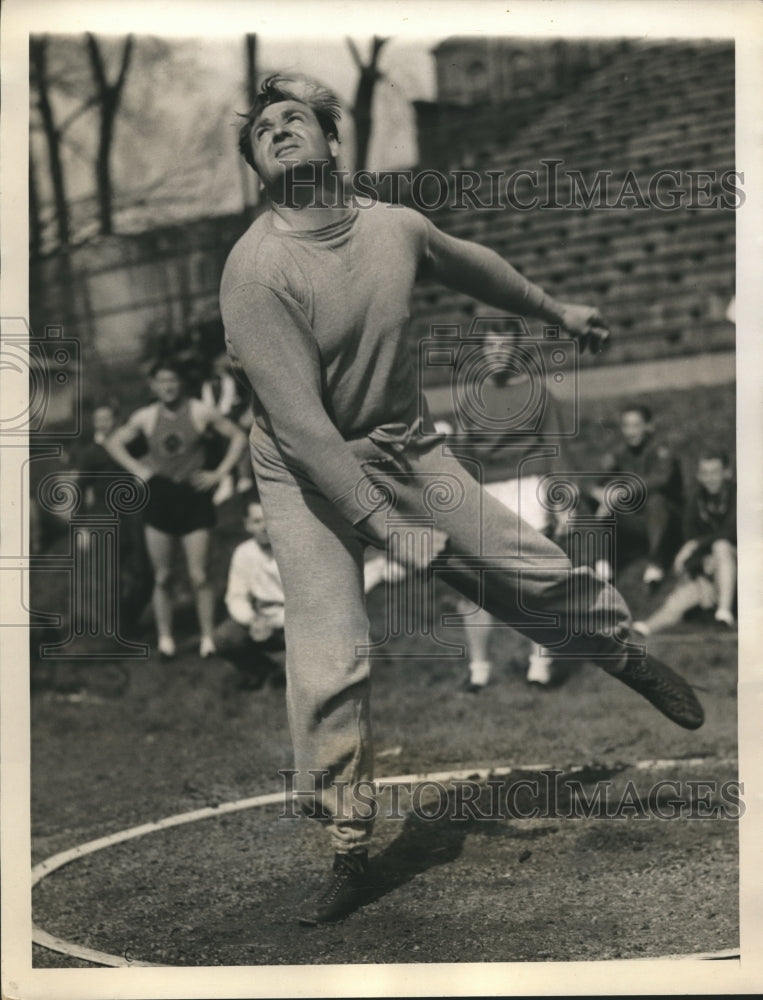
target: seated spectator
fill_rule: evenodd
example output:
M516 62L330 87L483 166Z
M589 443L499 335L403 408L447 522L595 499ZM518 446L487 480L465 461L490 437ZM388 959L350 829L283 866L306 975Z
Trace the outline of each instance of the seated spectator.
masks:
M736 593L736 494L727 454L709 450L699 458L697 469L697 489L686 509L685 530L686 541L676 556L674 570L680 582L659 609L643 622L634 623L634 629L645 635L668 628L680 622L686 612L692 608L715 609L715 620L728 628L735 625L733 610Z
M613 455L605 456L602 463L609 481L616 479L617 472L635 474L644 482L647 493L645 504L637 511L627 514L618 512L616 518L615 570L619 570L635 559L646 556L647 562L642 581L651 588L661 583L680 542L681 514L683 499L683 486L680 462L669 447L656 437L651 410L643 404L629 404L621 409L621 431L624 443ZM591 489L591 493L598 505L597 516L611 516L606 500L606 482ZM612 579L613 566L599 561L595 570L606 579Z
M284 594L280 576L267 533L264 516L258 498L247 497L244 527L250 537L234 550L229 569L225 603L229 617L214 630L214 643L218 654L234 666L247 686L258 687L269 677L282 679L284 666Z
M268 678L271 683L282 684L284 679L284 593L278 568L268 536L263 510L256 493L252 492L244 497L245 507L244 527L250 537L234 550L230 563L225 600L228 617L214 632L214 644L219 655L231 663L238 671L243 687L259 688ZM365 567L365 589L367 593L382 581L399 579L404 572L396 563L389 562L385 554L375 554L367 561Z

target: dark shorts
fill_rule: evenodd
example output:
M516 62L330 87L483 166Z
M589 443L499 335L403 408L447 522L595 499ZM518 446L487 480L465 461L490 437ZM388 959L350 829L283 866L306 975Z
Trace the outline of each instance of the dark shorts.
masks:
M215 510L212 499L212 491L198 492L186 483L179 483L157 473L148 480L149 494L149 501L143 512L144 522L156 530L175 536L182 536L201 529L211 529L216 523Z

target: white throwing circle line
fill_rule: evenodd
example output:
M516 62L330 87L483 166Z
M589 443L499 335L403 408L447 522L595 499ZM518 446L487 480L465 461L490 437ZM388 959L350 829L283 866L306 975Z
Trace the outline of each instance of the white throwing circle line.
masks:
M133 827L89 841L53 855L35 865L32 870L32 887L60 868L78 859L120 843L189 823L272 804L287 804L287 792L268 793L185 812ZM378 786L474 779L485 781L494 776L506 776L510 774L558 770L574 773L598 766L593 763L560 769L550 764L531 763L523 765L464 769L381 777L375 780ZM128 955L116 955L83 946L51 934L33 924L32 929L32 941L40 947L99 965L118 968L135 967L169 967L162 964L133 959ZM640 770L662 769L667 767L694 766L706 763L731 764L737 762L728 758L722 759L695 757L696 758L646 759L625 765ZM728 949L723 951L694 954L662 956L671 959L721 959L738 957L738 950Z

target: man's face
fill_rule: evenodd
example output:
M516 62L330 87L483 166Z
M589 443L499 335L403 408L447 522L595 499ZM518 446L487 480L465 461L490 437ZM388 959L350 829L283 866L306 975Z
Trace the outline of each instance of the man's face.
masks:
M182 393L182 385L179 376L174 372L167 370L158 370L151 380L151 387L154 394L160 402L170 405L177 401L180 397Z
M482 358L487 362L490 372L493 375L503 372L507 372L512 375L519 374L515 362L516 352L516 340L514 336L497 332L491 332L486 334L480 346Z
M269 544L269 541L264 514L260 504L249 504L244 522L245 529L255 540L259 545L264 546Z
M631 447L638 447L644 442L650 431L650 425L639 411L626 411L621 418L621 433L627 444Z
M251 131L251 142L256 170L267 186L288 172L316 161L334 161L338 152L337 140L325 136L313 111L304 103L291 99L267 106L256 120Z
M697 479L701 486L709 493L714 495L719 493L722 487L724 482L728 476L728 472L720 458L699 459L697 470Z
M107 436L111 434L115 426L115 417L111 407L97 407L93 413L93 427L96 434Z

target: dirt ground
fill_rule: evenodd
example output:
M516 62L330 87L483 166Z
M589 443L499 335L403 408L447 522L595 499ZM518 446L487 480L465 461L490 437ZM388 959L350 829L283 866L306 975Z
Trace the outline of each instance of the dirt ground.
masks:
M396 816L384 818L391 800L383 795L375 833L373 899L337 926L300 928L294 920L301 901L321 885L330 859L321 826L305 819L280 818L278 805L252 809L154 833L78 859L44 879L34 892L34 919L45 931L108 953L166 965L235 965L325 963L594 960L715 951L738 946L737 826L726 783L735 780L736 667L734 638L702 622L655 642L655 648L699 687L709 718L696 734L669 724L641 698L589 665L579 668L554 692L529 688L521 675L523 644L508 630L496 636L496 657L503 665L489 689L476 697L460 691L464 663L391 657L374 665L374 711L379 776L497 767L527 768L502 780L539 782L515 798L514 815L457 819L453 791L445 801L432 792L416 814L404 792ZM33 862L99 836L189 810L282 789L277 769L292 766L282 689L240 690L233 670L221 662L199 661L192 646L175 661L58 668L57 684L33 696ZM606 813L585 818L571 807L582 800L566 783L577 779L588 802L597 787L605 789ZM34 946L35 967L85 967L87 963ZM540 767L561 769L554 807ZM659 780L677 783L663 789L656 807L652 789ZM429 820L420 814L446 809L443 817ZM523 818L539 805L539 818ZM478 801L488 814L487 793Z
M423 660L421 636L399 637L373 665L373 721L378 759L377 776L514 767L505 782L539 782L517 797L515 815L458 819L453 789L438 820L413 812L404 793L398 817L377 819L373 857L374 893L370 902L346 920L330 927L303 928L294 919L301 902L322 883L331 861L323 829L312 821L280 818L276 805L241 811L157 832L78 859L43 879L33 893L33 919L46 932L112 954L173 966L598 960L721 951L738 947L738 828L728 783L736 780L736 636L705 620L686 623L649 646L697 686L708 721L694 734L671 724L636 694L588 664L571 671L566 683L549 692L526 686L523 675L528 645L508 629L494 634L496 674L489 688L477 697L463 692L464 661L446 656ZM196 654L193 617L187 600L176 633L189 636L176 661L37 662L32 670L32 846L34 863L84 842L164 817L282 789L278 771L293 764L282 688L242 689L233 669L219 660L201 661ZM701 441L723 441L733 448L734 404L731 386L647 396L671 441L689 464ZM592 400L576 443L579 461L591 461L603 435L615 435L611 402ZM228 517L217 529L213 573L219 590L241 526ZM645 595L636 564L620 583L636 617L642 617L665 594ZM81 968L88 964L34 945L33 962L39 968ZM574 805L598 790L610 806L603 817L576 815ZM386 595L381 587L368 602L377 632L383 627ZM561 771L555 800L550 799L540 770L545 764ZM453 599L444 588L436 595L439 612ZM142 639L152 641L150 616L144 616ZM58 605L50 574L50 608Z

